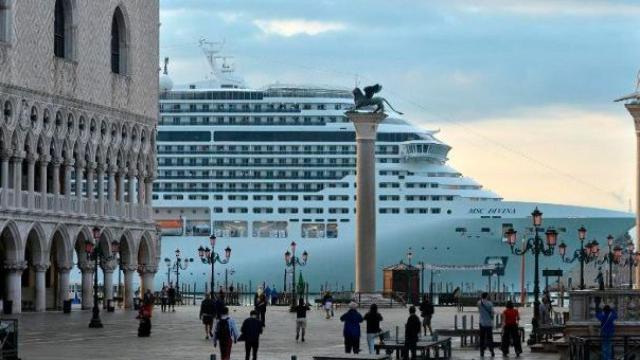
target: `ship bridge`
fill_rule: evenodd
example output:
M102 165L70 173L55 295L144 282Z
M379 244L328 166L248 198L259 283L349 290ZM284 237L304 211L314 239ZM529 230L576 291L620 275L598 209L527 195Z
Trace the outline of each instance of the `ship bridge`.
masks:
M400 155L405 161L408 160L418 161L423 160L430 161L443 162L447 161L447 155L451 148L451 147L443 143L435 142L432 140L413 140L400 143Z

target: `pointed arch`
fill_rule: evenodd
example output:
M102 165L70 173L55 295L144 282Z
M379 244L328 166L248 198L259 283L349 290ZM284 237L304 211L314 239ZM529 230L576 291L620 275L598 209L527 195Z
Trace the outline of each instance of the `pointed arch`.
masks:
M11 220L7 220L3 225L0 232L0 258L7 261L17 261L23 259L23 255L20 251L22 243L19 230L15 222Z
M129 31L128 20L123 5L120 5L115 8L112 19L111 38L111 68L113 73L124 75L129 72L128 65Z
M34 222L27 233L24 243L25 258L31 265L36 264L45 264L48 259L48 252L47 239L41 225L37 222Z

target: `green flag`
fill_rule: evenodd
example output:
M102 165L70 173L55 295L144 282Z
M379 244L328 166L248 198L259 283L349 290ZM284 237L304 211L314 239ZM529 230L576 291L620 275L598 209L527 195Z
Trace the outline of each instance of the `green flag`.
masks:
M300 296L304 294L305 292L305 284L302 273L300 273L298 280L297 288L297 292Z

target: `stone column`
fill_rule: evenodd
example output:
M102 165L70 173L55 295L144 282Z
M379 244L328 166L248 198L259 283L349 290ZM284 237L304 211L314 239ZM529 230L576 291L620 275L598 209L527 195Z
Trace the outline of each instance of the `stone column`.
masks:
M151 290L152 294L154 291L154 277L158 270L158 266L146 265L142 267L140 274L141 278L141 290L143 295L147 290Z
M21 207L21 201L22 179L22 157L14 157L13 159L14 185L13 183L14 189L14 206L17 208Z
M33 154L29 154L27 158L28 169L27 172L27 182L28 200L28 204L24 204L30 209L33 209L34 205L35 183L35 168L36 158Z
M0 159L1 167L0 165L1 177L1 185L3 193L2 200L2 207L6 208L8 206L7 199L7 193L9 190L9 162L10 156L8 152L4 151L0 155Z
M61 309L63 305L63 301L68 300L69 296L69 284L70 272L72 267L68 265L64 266L57 266L58 276L58 282L59 286L57 290L58 291L57 302L56 307Z
M100 215L104 215L104 198L105 200L104 193L104 165L100 164L98 164L97 169L97 181L98 203L98 209L97 213Z
M107 188L108 194L108 204L109 202L108 211L108 216L112 216L113 209L115 208L114 203L115 205L116 191L115 175L117 168L114 166L110 166L107 168L108 176L108 184L107 182L108 190Z
M47 208L47 194L48 190L47 186L48 178L48 162L49 160L47 156L43 156L39 159L40 171L40 187L42 207L45 211Z
M152 194L153 178L149 177L145 179L145 187L146 185L145 192L145 201L147 206L151 206L152 204Z
M133 309L133 299L134 295L133 282L133 277L137 270L137 265L133 264L123 265L122 269L124 274L124 303L125 309Z
M113 273L116 267L116 266L113 262L109 262L101 266L103 273L104 280L103 281L104 291L104 295L103 308L106 309L107 307L108 300L112 300L114 296L113 295Z
M130 204L134 204L136 199L135 194L135 181L137 173L138 172L134 169L130 169L129 173L128 174L128 195L127 200Z
M35 311L42 312L46 310L46 288L45 277L46 271L49 267L49 264L35 264L33 267L35 271Z
M58 211L60 208L59 204L60 186L60 175L59 171L61 162L57 159L52 159L52 175L51 173L52 181L52 193L54 194L54 198L53 202L54 206L54 211Z
M636 236L636 249L640 249L640 101L636 99L624 105L633 118L634 122L636 137L636 197L635 201L636 211L636 224L635 228ZM640 288L640 265L635 269L634 288Z
M376 196L375 180L376 176L375 165L375 144L378 125L388 116L383 113L347 112L346 114L353 123L356 131L357 155L357 173L356 182L357 186L356 215L355 260L355 275L356 291L362 293L372 293L376 291L376 206L375 202Z
M117 198L118 203L119 201L118 212L119 212L118 216L122 216L123 209L125 202L124 196L125 190L124 179L125 181L125 174L124 170L120 170L118 173L118 182L117 191L118 189Z
M4 267L7 272L6 289L6 293L7 299L13 301L13 306L12 310L14 314L21 313L21 299L22 299L21 295L22 291L21 286L21 279L22 273L27 267L27 261L15 261L13 262L5 262Z
M145 198L146 193L145 192L145 184L144 180L145 176L143 172L138 172L139 175L138 175L137 179L138 183L137 198L137 202L140 207L144 206L145 202L144 198Z
M82 273L82 278L81 282L82 288L82 309L91 309L93 306L93 279L95 268L93 262L86 261L88 262L79 262L78 266Z
M95 197L94 194L94 178L95 162L88 162L86 168L86 196L88 200L88 205L85 211L90 214L93 212L93 202Z

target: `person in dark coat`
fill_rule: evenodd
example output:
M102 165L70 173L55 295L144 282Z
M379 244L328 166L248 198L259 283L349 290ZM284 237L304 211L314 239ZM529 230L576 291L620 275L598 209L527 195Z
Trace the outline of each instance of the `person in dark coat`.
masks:
M606 305L601 309L597 310L596 317L600 322L601 350L603 360L609 360L614 358L612 352L613 349L612 344L612 338L615 333L615 322L617 319L617 312L608 305Z
M262 323L263 327L266 325L266 317L267 303L268 299L264 293L259 293L256 297L254 304L255 304L255 309L258 314L259 318Z
M167 291L169 306L172 310L172 312L175 312L175 308L176 298L177 295L176 290L173 285L171 282Z
M339 318L344 324L343 334L345 343L345 353L351 353L358 354L360 350L360 325L363 321L363 317L357 310L357 305L354 301L349 304L350 309L344 314Z
M379 336L382 331L380 325L383 320L382 315L378 312L378 308L375 303L371 304L369 312L365 313L364 319L366 323L366 335L369 352L371 354L375 353L374 352L375 339Z
M217 316L216 305L215 301L212 299L209 293L207 293L204 300L201 303L200 311L199 316L203 323L205 328L206 339L208 340L212 333L212 329L214 318Z
M310 309L309 305L305 303L304 299L301 297L299 300L298 305L293 308L296 313L296 343L300 337L300 331L302 334L301 341L305 343L305 336L307 320L306 317L307 311L311 310Z
M259 345L259 338L262 333L263 326L261 322L258 318L258 314L254 309L250 313L250 317L244 320L240 330L241 334L239 340L245 341L245 360L250 360L250 354L252 354L252 359L255 360L257 359L257 353Z
M427 295L424 295L423 300L419 308L423 319L422 324L425 337L427 334L427 329L429 329L429 332L432 336L433 334L431 323L434 312L434 307Z
M419 318L416 314L416 310L415 306L410 306L409 311L410 315L405 326L405 340L404 359L409 359L409 353L411 353L411 359L416 359L417 343L422 330L421 322Z

